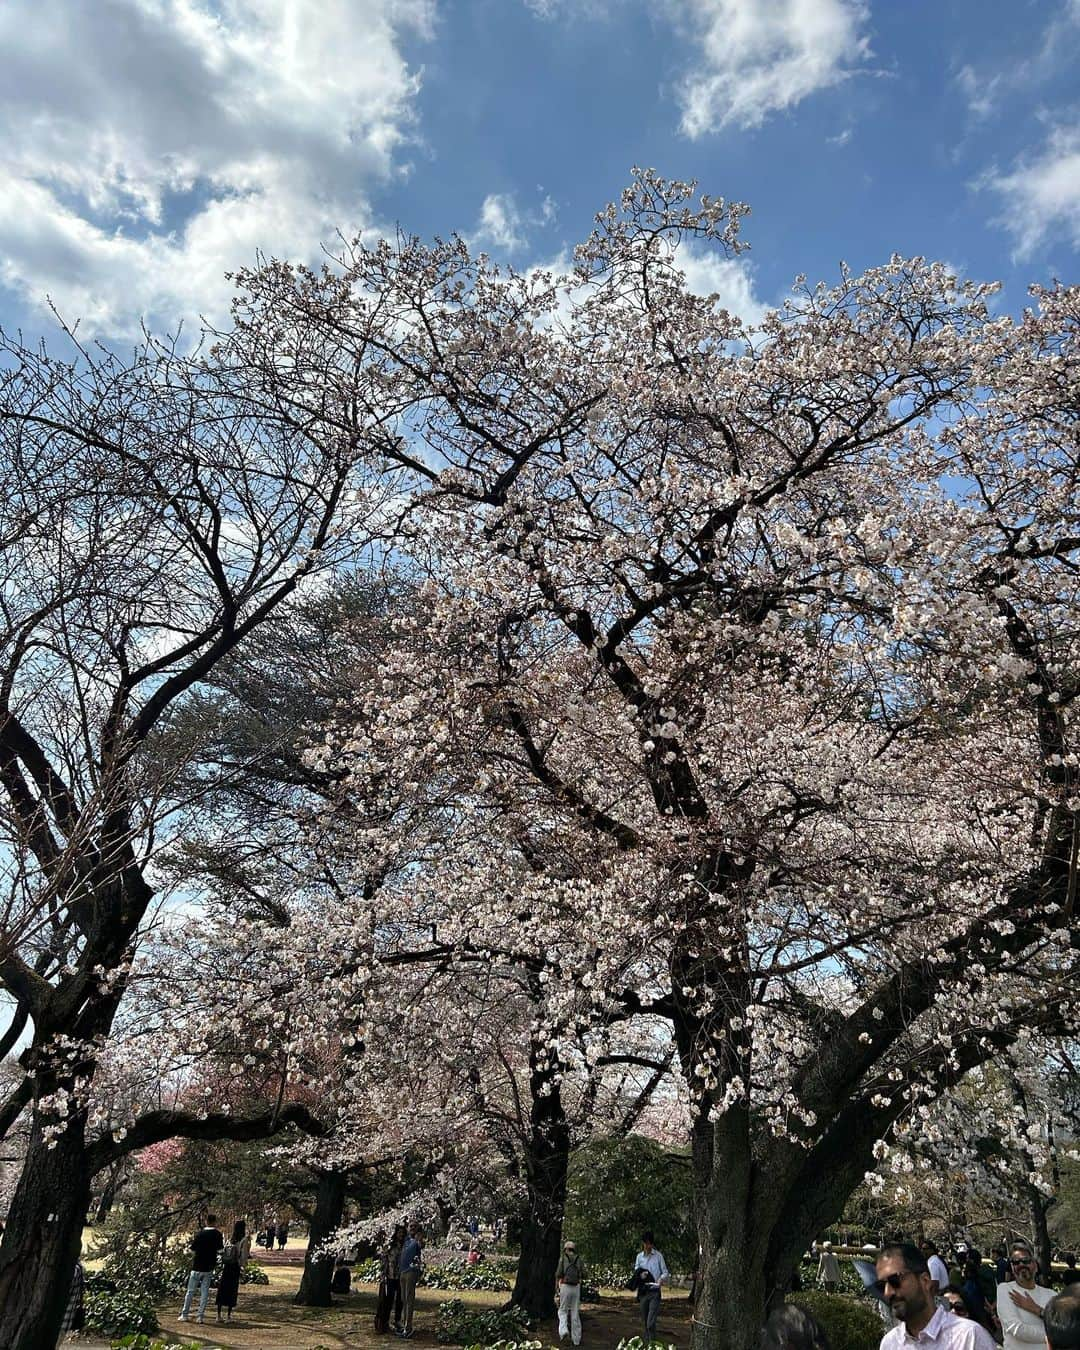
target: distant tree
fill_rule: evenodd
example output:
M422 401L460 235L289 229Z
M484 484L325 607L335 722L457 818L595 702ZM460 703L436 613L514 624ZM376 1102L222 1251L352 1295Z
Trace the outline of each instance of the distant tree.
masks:
M591 1265L604 1264L625 1270L628 1280L643 1230L652 1230L671 1270L687 1275L694 1270L698 1258L693 1207L693 1186L689 1155L668 1149L639 1134L617 1138L593 1140L575 1152L571 1161L566 1209L565 1230Z

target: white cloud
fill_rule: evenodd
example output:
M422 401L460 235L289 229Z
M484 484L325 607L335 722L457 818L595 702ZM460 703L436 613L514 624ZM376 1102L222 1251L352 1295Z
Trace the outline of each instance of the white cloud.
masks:
M868 14L864 0L684 0L678 12L687 20L700 50L701 62L686 75L679 92L682 109L682 131L694 138L731 124L746 128L759 126L771 113L793 107L810 94L843 81L869 54L869 41L863 30Z
M491 193L484 199L477 228L469 238L471 244L478 247L489 245L506 252L513 252L522 248L528 241L530 229L552 223L557 216L555 204L551 196L545 196L536 209L523 211L512 193Z
M984 120L995 112L1006 82L1001 74L983 78L969 65L965 65L957 72L956 81L972 115L979 120Z
M5 77L0 92L0 279L39 305L48 294L63 314L103 333L129 333L144 315L165 323L202 311L220 318L229 298L224 271L253 261L257 250L314 261L333 230L367 224L366 188L393 170L396 153L408 133L417 81L399 53L402 32L429 33L435 0L222 0L7 0L0 10L0 46L5 52Z
M680 243L675 255L675 264L683 272L689 290L701 296L716 295L719 305L749 324L759 323L768 308L754 293L752 269L744 259L727 258L713 251L698 249L687 243Z
M1045 146L1036 154L1020 160L1009 173L993 172L985 176L979 186L991 189L1004 198L1006 211L999 221L1015 236L1017 257L1028 257L1043 241L1064 236L1075 247L1080 247L1080 128L1079 124L1052 129Z

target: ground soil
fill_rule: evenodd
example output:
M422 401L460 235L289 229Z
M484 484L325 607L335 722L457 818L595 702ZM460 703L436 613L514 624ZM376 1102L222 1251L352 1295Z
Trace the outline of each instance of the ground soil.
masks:
M265 1264L270 1286L241 1286L232 1324L216 1325L212 1294L205 1325L178 1322L178 1302L163 1303L158 1310L163 1330L178 1337L225 1350L389 1350L399 1343L393 1334L377 1335L372 1325L377 1292L374 1285L359 1285L351 1295L337 1298L332 1309L297 1308L291 1301L299 1284L301 1265L277 1261ZM583 1330L582 1345L587 1350L613 1350L619 1340L639 1334L640 1322L632 1295L607 1290L600 1304L585 1304L582 1315ZM481 1307L495 1307L505 1302L505 1294L467 1291L459 1294L420 1288L418 1292L413 1345L418 1350L433 1350L437 1345L433 1332L438 1303L455 1296ZM675 1291L662 1305L658 1333L662 1343L683 1347L689 1345L690 1307L683 1291ZM557 1326L554 1319L536 1330L534 1337L550 1344L557 1341Z

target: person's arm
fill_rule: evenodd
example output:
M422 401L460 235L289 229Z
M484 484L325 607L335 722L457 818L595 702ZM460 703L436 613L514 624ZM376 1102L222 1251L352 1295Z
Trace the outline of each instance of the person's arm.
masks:
M670 1278L670 1273L667 1267L662 1252L656 1252L659 1258L660 1272L657 1282L658 1287Z
M998 1290L997 1305L998 1316L1003 1332L1019 1342L1042 1346L1045 1341L1045 1334L1041 1325L1034 1326L1019 1317L1017 1306L1011 1297L1012 1291L1007 1284L1003 1284Z

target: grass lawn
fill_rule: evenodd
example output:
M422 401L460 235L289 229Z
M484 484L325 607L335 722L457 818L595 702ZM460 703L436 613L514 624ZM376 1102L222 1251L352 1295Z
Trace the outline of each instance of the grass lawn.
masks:
M216 1325L212 1292L206 1325L177 1322L180 1299L171 1299L158 1306L163 1331L227 1350L342 1350L355 1347L370 1350L377 1346L387 1350L398 1343L394 1334L378 1336L372 1327L377 1294L375 1285L362 1285L350 1295L337 1298L332 1309L297 1308L291 1303L302 1274L299 1266L265 1266L270 1286L242 1286L232 1324ZM582 1316L583 1330L582 1345L590 1350L613 1350L620 1339L636 1335L641 1327L634 1298L624 1291L606 1291L600 1304L586 1304ZM506 1294L482 1291L449 1292L418 1289L413 1346L427 1350L438 1346L433 1334L438 1303L455 1296L479 1307L498 1307L505 1301ZM676 1291L662 1305L658 1330L663 1342L685 1347L689 1343L690 1307L683 1291ZM547 1344L557 1340L557 1326L554 1317L533 1334Z

